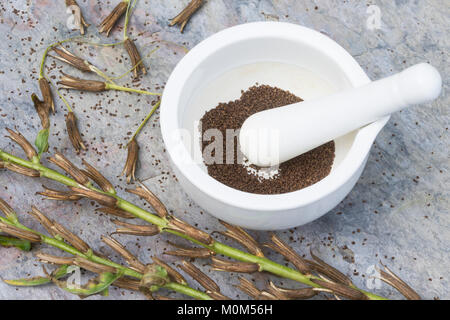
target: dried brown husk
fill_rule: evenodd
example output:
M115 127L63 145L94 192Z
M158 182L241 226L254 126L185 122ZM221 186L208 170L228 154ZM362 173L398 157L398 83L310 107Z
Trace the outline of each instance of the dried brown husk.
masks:
M75 259L71 257L62 257L49 254L41 252L37 252L35 255L41 262L46 263L58 265L74 265Z
M48 160L59 167L74 178L77 182L83 185L88 185L89 181L88 177L62 154L58 152L56 152L52 158L51 156Z
M8 163L8 162L4 164L4 168L17 173L30 177L40 177L40 172L36 170L23 167L17 165L13 163Z
M251 253L259 257L265 257L261 249L256 241L244 230L238 226L234 226L223 221L220 220L218 221L228 229L224 232L218 232L225 236L229 237L233 239L245 247Z
M53 221L51 220L45 215L36 207L33 204L31 207L31 211L28 212L28 214L32 215L47 231L50 235L55 236L56 234L55 230L53 228Z
M2 199L0 197L0 212L3 212L6 217L11 221L13 221L17 220L17 216L15 212L9 205L9 204Z
M66 7L77 6L80 14L80 19L79 24L81 36L85 34L85 28L89 27L89 25L85 20L81 12L81 10L79 6L75 0L65 0L66 6Z
M416 292L407 284L389 269L388 268L387 266L383 265L383 266L385 270L386 271L379 269L378 270L380 274L380 280L381 280L389 285L393 287L400 292L403 296L409 300L421 300L421 298L417 292Z
M275 295L280 295L284 297L284 299L308 299L313 297L319 293L315 291L314 292L313 288L290 289L279 287L275 285L272 281L269 281L269 284L267 288L267 291Z
M174 281L180 284L185 285L187 284L187 282L183 276L174 269L171 267L166 263L160 259L156 257L152 257L153 262L164 268L167 272L170 278Z
M207 233L194 227L183 221L175 217L171 217L168 224L168 228L182 233L196 240L205 244L210 245L214 242L214 239Z
M358 290L343 284L324 280L316 279L311 279L311 281L321 286L323 288L314 288L313 290L317 291L321 291L330 292L334 294L348 299L357 300L366 300L369 298Z
M310 261L306 260L309 267L316 272L324 276L337 283L340 283L347 286L354 286L350 279L341 272L333 267L329 265L315 255L310 248L310 253L314 261Z
M51 90L50 85L47 79L43 77L38 80L39 84L39 85L43 99L44 102L47 107L47 110L52 110L53 114L55 113L55 108L52 94Z
M193 258L207 258L214 254L214 252L206 248L189 248L180 246L169 241L168 242L169 244L177 248L177 250L167 251L164 252L164 254L175 256Z
M73 263L83 269L96 273L105 273L103 272L117 273L117 269L113 267L94 262L87 259L83 257L77 256L75 258Z
M124 258L126 262L130 265L131 268L138 272L143 273L145 270L145 265L139 261L137 257L132 254L121 244L116 240L110 237L104 236L100 237L104 243L110 247Z
M99 32L101 33L105 32L108 37L112 29L117 22L120 18L127 10L128 3L125 1L121 1L104 20L100 23L99 28Z
M245 262L237 261L230 261L215 257L212 257L212 261L211 266L213 270L222 271L232 272L245 273L252 273L260 271L260 268L258 264L254 263Z
M76 194L89 199L93 200L106 207L110 207L115 208L117 203L117 200L112 196L105 194L92 190L86 188L70 187L70 189L76 193Z
M186 25L190 18L200 7L203 3L203 0L192 0L175 18L171 19L170 26L176 25L176 24L180 25L180 32L182 33L184 30L185 25Z
M140 281L129 277L125 276L116 280L113 284L115 286L120 288L129 290L138 291L140 290Z
M83 91L96 92L102 92L107 90L106 83L101 81L80 79L76 77L71 76L62 72L63 75L58 83L62 88L67 89L71 89Z
M77 152L80 152L81 149L85 150L86 148L82 140L77 124L77 119L74 113L69 111L65 117L66 127L70 141Z
M113 233L116 234L125 234L139 236L153 236L159 234L161 231L158 226L154 225L139 225L123 222L118 220L112 219L111 221L116 225L122 226L124 228L119 228Z
M106 214L107 214L122 218L128 219L132 219L136 218L135 216L130 213L119 208L106 207L102 207L95 210Z
M220 288L217 284L217 283L191 263L187 261L182 261L180 266L178 267L182 270L196 281L209 292L220 292Z
M81 199L81 196L78 195L71 191L62 191L56 190L49 188L44 185L41 186L46 190L39 192L35 193L44 196L48 199L53 200L74 201Z
M39 99L37 95L33 93L31 96L35 109L41 121L42 126L44 129L48 129L50 125L49 115L49 111L48 107L44 102Z
M258 289L252 282L245 278L241 277L238 278L238 279L240 283L239 285L235 285L238 289L242 291L254 299L259 299L259 298L261 294L261 290Z
M133 138L128 144L127 149L127 157L125 165L121 175L125 174L127 181L129 184L132 180L136 180L135 175L135 174L138 158L139 147L136 141L137 140Z
M232 299L228 297L219 292L210 292L208 291L207 293L208 295L211 299L220 301L230 300Z
M272 243L265 244L266 247L268 247L282 255L296 267L301 273L306 274L310 274L311 271L308 266L306 260L296 253L293 249L274 234L272 232L271 237Z
M6 128L6 129L10 135L11 136L6 136L9 138L13 141L17 143L24 151L26 155L29 160L32 160L33 158L38 156L36 151L34 148L24 136L19 132L15 132L12 130L8 128Z
M133 40L130 40L128 37L124 42L124 46L127 52L131 59L134 76L135 77L139 77L137 76L141 73L145 75L147 72L140 55L138 50Z
M33 242L41 242L41 238L39 235L27 230L22 229L18 227L11 225L5 223L0 221L0 230L5 233L16 237L21 239L26 240Z
M158 267L163 267L156 263L152 263L154 264L149 264L145 266L145 268L143 276L140 283L141 290L146 288L150 288L155 285L160 287L163 286L169 282L170 280L168 276L162 276L156 271L158 271Z
M114 194L115 190L111 182L110 182L96 169L91 165L84 160L82 160L82 162L87 171L83 170L81 171L92 180L105 192L111 193Z
M57 236L58 235L78 250L84 253L88 252L90 249L89 245L85 242L79 237L67 229L65 227L54 221L52 221L53 225L51 228L54 232Z
M56 56L51 56L54 58L58 60L68 64L73 67L79 70L86 72L90 72L93 70L91 70L88 62L81 58L75 55L62 46L58 46L60 47L53 47L52 50L58 55Z
M6 168L5 167L5 162L1 161L0 162L0 169Z
M167 209L164 205L145 185L141 183L141 186L136 188L137 189L126 189L127 192L132 193L137 195L149 203L155 210L158 215L162 218L163 218L167 217L168 213Z

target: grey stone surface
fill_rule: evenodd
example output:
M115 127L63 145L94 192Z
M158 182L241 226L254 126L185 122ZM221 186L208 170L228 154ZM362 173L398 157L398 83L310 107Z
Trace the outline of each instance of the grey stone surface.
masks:
M160 49L145 61L150 73L135 84L128 75L117 82L160 92L171 71L184 53L183 46L191 48L206 37L227 27L251 21L271 20L288 21L319 30L339 43L350 52L373 79L389 75L415 63L428 61L440 70L444 80L444 89L440 99L426 107L415 107L394 115L375 141L365 170L357 185L343 202L321 219L304 226L277 233L298 251L308 255L310 245L317 251L319 256L352 277L356 285L366 289L373 266L383 262L404 279L426 299L449 299L450 239L449 192L449 97L448 93L450 8L446 0L415 1L411 0L338 1L250 0L209 0L187 26L184 34L167 26L167 19L173 17L189 1L139 0L130 23L130 32L144 55L159 44ZM0 2L0 130L2 136L6 127L16 127L31 141L41 127L30 99L30 94L38 90L37 81L40 59L45 47L51 43L78 34L67 29L64 1L8 1ZM76 111L88 150L80 156L100 168L126 198L141 204L139 200L123 192L126 184L120 174L127 152L121 148L149 110L152 97L112 92L97 94L62 91ZM24 213L34 204L72 230L76 231L96 249L102 252L111 253L99 240L100 235L113 231L108 217L94 212L95 206L88 201L66 203L49 201L35 195L43 183L49 186L58 185L43 179L30 179L8 172L0 171L0 196L8 201L20 214L21 219L31 227L41 228ZM192 202L177 184L167 160L156 113L137 140L141 146L138 176L176 215L209 231L220 229L217 221ZM120 75L130 66L122 47L98 47L70 44L71 49L114 75ZM0 278L8 279L42 274L41 267L31 253L23 253L13 248L0 248ZM96 27L117 1L108 1L100 7L95 0L78 0L86 19L91 23L86 39L93 42L113 42L123 37L118 27L108 39L97 33ZM0 299L79 299L51 285L37 288L12 288L0 281ZM166 242L171 236L163 235L155 238L117 237L145 262L149 262L152 255L160 255L168 246ZM58 149L79 164L80 160L71 146L64 128L64 105L56 98L57 114L52 117L51 151ZM223 293L233 298L248 298L230 285L237 283L237 275L211 271L203 262L196 263L223 287ZM381 15L381 29L369 30L366 26L368 5L378 5ZM46 70L53 80L58 78L60 69L77 76L81 74L49 57ZM142 299L142 295L112 288L108 299ZM372 291L393 299L402 298L396 291L383 284ZM1 138L0 148L19 155L21 151L6 139ZM252 276L261 287L270 275L259 274ZM261 242L267 238L266 232L251 232ZM282 261L277 255L268 254L274 259ZM282 280L287 287L294 284Z

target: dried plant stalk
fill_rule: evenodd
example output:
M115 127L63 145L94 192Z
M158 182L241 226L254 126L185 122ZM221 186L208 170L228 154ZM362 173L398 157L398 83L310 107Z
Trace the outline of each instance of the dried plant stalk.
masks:
M98 202L100 204L107 207L111 207L115 208L117 203L117 200L113 197L109 195L88 189L74 187L70 187L70 189L76 193L76 194Z
M176 25L176 24L180 25L180 32L182 33L184 30L185 26L189 20L192 15L200 8L203 3L203 0L192 0L175 18L171 19L170 26Z
M60 87L66 89L71 89L84 91L97 92L102 92L107 90L106 83L101 81L80 79L76 77L71 76L62 72L63 75L60 81L56 83L62 86Z
M136 217L126 211L123 210L118 208L106 207L103 207L96 209L96 211L115 216L127 219L132 219L136 218Z
M59 265L74 265L75 261L75 259L71 257L62 257L49 254L41 252L37 252L35 255L40 261L45 263Z
M10 135L11 136L6 136L9 138L13 141L15 142L23 149L29 160L33 160L33 158L39 156L34 148L23 135L19 132L15 132L12 130L8 128L6 128L6 129Z
M404 296L409 300L421 300L421 297L407 284L396 275L389 269L384 265L382 264L384 268L386 271L380 269L378 270L380 274L380 280L388 284L396 289Z
M245 273L251 273L258 272L260 268L258 264L254 263L237 261L230 261L221 259L216 257L212 257L212 261L211 266L213 270L222 271L232 272Z
M121 174L122 176L125 172L125 175L127 179L127 183L129 183L133 180L136 180L135 176L135 172L138 158L139 147L136 141L136 139L132 139L128 144L127 148L128 152L126 162L123 170Z
M115 224L123 227L124 228L119 228L113 233L122 234L126 234L140 236L153 236L159 234L161 231L159 227L155 225L139 225L128 223L113 219L114 220L110 220Z
M182 270L195 280L203 287L208 291L211 292L220 292L220 288L214 280L213 280L200 270L191 263L187 261L182 261L180 266L178 267Z
M56 152L54 156L49 158L49 161L53 163L62 169L67 173L73 177L77 182L83 185L87 185L89 182L89 180L86 175L71 162L63 155L61 153L57 152Z
M40 172L36 170L22 167L13 163L5 163L3 167L9 170L26 176L33 177L40 177Z
M117 22L123 14L127 11L128 1L123 0L119 3L105 19L100 23L99 28L99 32L101 33L105 32L108 37L112 29Z
M141 73L145 75L147 72L140 55L138 50L134 42L128 38L124 41L124 46L127 52L131 59L134 76L135 77L139 77L137 76Z
M77 124L77 119L74 113L72 112L68 112L65 118L67 132L72 145L78 153L81 149L85 150L86 148L82 140Z
M354 286L350 279L341 272L326 263L315 255L310 248L310 253L315 262L311 261L307 261L308 266L313 270L326 277L337 283L340 283L347 286Z
M45 77L43 77L38 80L39 84L39 85L43 99L44 102L47 107L47 110L52 110L53 114L55 113L55 108L52 94L49 82L48 81Z
M132 193L137 195L148 202L155 210L158 215L162 218L168 217L168 213L167 209L161 201L142 183L141 182L141 186L136 188L137 189L126 189L127 192Z
M96 169L83 159L82 162L87 171L83 170L81 171L92 180L105 192L115 194L115 190L111 182L110 182Z
M229 237L233 239L245 247L251 253L259 257L264 257L263 253L257 242L245 231L241 227L231 225L223 221L220 220L218 221L228 229L224 232L218 232L225 236Z
M165 269L166 269L167 272L170 278L177 283L185 285L187 282L183 276L170 266L160 259L156 257L152 257L152 260L157 264Z
M141 273L145 272L145 265L142 263L121 244L116 240L110 237L102 236L101 238L104 243L106 244L123 257L128 264L135 270Z
M51 189L47 187L44 185L41 186L45 189L45 191L35 193L44 196L48 199L53 200L54 200L75 201L81 199L81 196L77 195L74 193L70 191L62 191Z
M89 27L89 26L88 22L87 24L81 12L81 10L79 6L75 0L65 0L66 6L67 8L71 8L77 10L77 12L72 12L75 16L76 19L78 19L77 23L80 30L81 35L84 35L85 33L85 28Z
M164 252L164 254L175 256L193 258L207 258L214 254L214 252L213 252L207 248L188 248L177 245L169 241L168 242L169 244L176 247L177 249L178 250L168 251Z
M194 227L187 223L177 218L173 217L171 217L168 224L168 228L171 229L175 230L184 234L203 243L210 245L214 242L213 238L207 233Z

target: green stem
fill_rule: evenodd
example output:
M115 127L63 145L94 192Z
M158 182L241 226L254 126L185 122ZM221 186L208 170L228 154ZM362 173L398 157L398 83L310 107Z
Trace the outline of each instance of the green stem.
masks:
M10 247L13 246L20 249L24 251L28 251L31 249L31 245L29 241L27 240L20 239L16 238L8 237L0 235L0 246L6 247Z
M158 101L154 106L151 111L150 111L146 117L139 126L137 130L135 132L131 138L128 143L130 143L139 133L148 121L153 114L158 108L161 102L162 101Z
M134 0L133 5L131 5L131 0L123 0L123 1L128 3L127 8L126 15L125 13L124 31L124 41L127 40L128 36L127 35L127 29L129 21L129 18L131 14L132 7L134 7L136 3L137 0Z
M305 275L296 270L289 268L263 257L259 257L219 242L215 241L210 245L200 242L186 235L171 229L167 229L168 221L139 207L115 195L114 196L117 200L117 207L126 211L132 214L136 217L155 225L159 226L162 231L174 234L201 246L209 249L217 254L221 254L240 261L245 262L255 263L259 265L260 271L266 271L275 275L302 283L309 286L319 288L319 285L311 281L312 280L321 278L311 275ZM41 175L69 186L80 186L77 182L40 164L35 164L23 159L18 158L0 150L0 159L12 162L21 166L41 171ZM385 300L385 298L354 287L358 290L363 293L371 300ZM90 186L92 190L101 191Z
M155 93L143 90L136 89L132 88L125 87L110 83L106 83L106 89L109 90L113 90L122 91L131 92L148 95L155 95L159 96L162 94L158 93Z

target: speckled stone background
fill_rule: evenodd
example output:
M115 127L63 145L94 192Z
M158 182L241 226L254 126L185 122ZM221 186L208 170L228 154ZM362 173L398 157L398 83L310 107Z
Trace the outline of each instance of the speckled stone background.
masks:
M375 141L367 166L355 188L341 204L319 220L304 226L277 233L300 253L309 255L309 246L313 247L319 256L344 272L360 287L377 286L372 291L393 299L403 298L396 291L383 284L378 286L368 277L374 274L373 266L381 261L387 264L426 299L450 299L449 138L448 134L449 114L448 104L450 8L447 0L412 1L408 0L340 1L248 0L208 0L187 26L183 35L176 27L168 27L168 19L176 15L188 1L139 0L130 22L130 32L144 55L159 44L160 49L145 61L150 73L138 82L132 82L130 75L121 79L119 83L161 92L172 69L185 53L184 47L191 48L206 37L227 27L251 21L277 20L295 23L319 30L339 43L353 55L373 80L388 75L425 60L440 69L444 82L444 90L439 100L427 106L415 107L394 115ZM5 127L16 127L32 141L41 126L30 99L30 94L37 91L37 78L40 60L45 47L55 41L77 35L66 28L67 13L63 1L37 0L8 1L0 2L0 129L2 137ZM119 176L126 157L126 151L121 148L149 110L153 98L120 92L96 94L62 91L76 112L88 149L78 157L71 146L64 127L64 105L56 98L57 113L51 120L51 151L58 149L79 164L82 158L102 169L125 198L142 203L134 197L123 192L126 182ZM42 183L56 187L55 183L42 179L30 179L8 172L0 171L0 196L8 201L20 214L21 219L29 226L41 228L24 213L34 204L72 230L77 232L96 249L119 259L99 241L100 235L113 231L108 217L94 212L96 206L87 201L72 203L52 202L35 195ZM178 185L169 166L160 133L159 117L156 113L138 139L141 149L138 176L176 215L208 231L219 230L217 221L192 202ZM122 47L97 47L69 44L72 50L116 76L128 70L129 61ZM12 248L0 248L0 278L7 279L42 274L41 267L31 253L24 253ZM93 42L113 42L122 39L121 27L116 28L109 39L97 33L96 26L118 1L78 0L87 21L91 23L86 39ZM0 299L79 299L51 285L37 288L13 288L0 281ZM164 235L155 238L117 237L145 262L150 262L151 255L161 255L169 246L166 241L174 237ZM231 285L237 283L237 276L210 270L204 261L197 261L198 265L221 285L223 293L233 298L249 298ZM74 75L82 75L75 70L49 57L46 70L55 81L63 70ZM378 5L381 15L381 29L369 30L366 25L368 5ZM113 288L108 299L142 299L143 295ZM0 148L18 155L23 153L7 139L1 138ZM252 276L260 287L271 277L265 273ZM251 232L260 241L266 240L267 232ZM269 257L284 262L277 255L267 253ZM284 281L286 287L294 284ZM170 256L167 261L177 262Z

